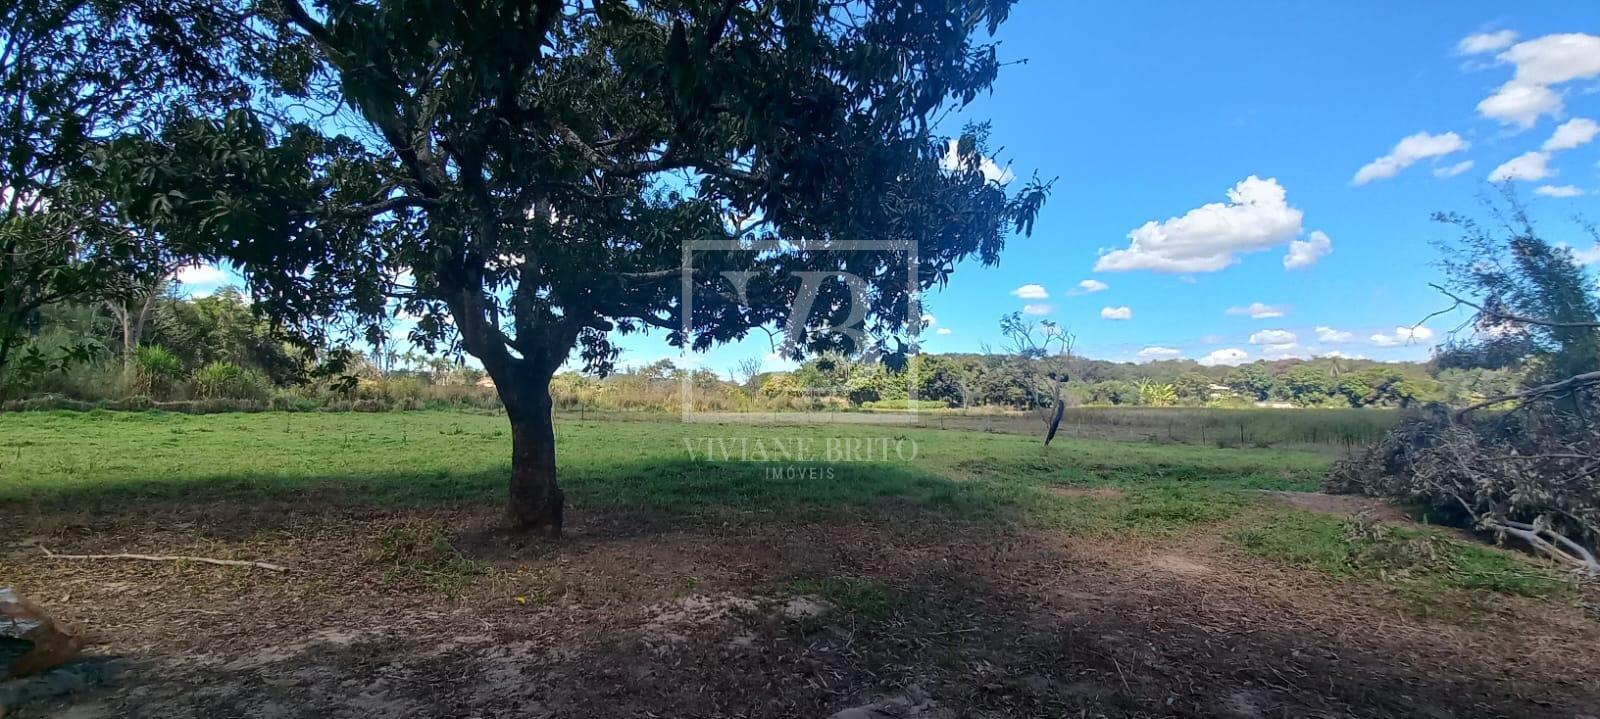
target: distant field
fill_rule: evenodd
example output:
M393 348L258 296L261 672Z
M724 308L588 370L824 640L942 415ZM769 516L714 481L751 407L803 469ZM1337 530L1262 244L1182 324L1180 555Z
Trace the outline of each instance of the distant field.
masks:
M1058 436L1091 439L1164 444L1192 444L1226 448L1280 448L1340 453L1370 444L1398 424L1404 413L1396 409L1240 409L1129 407L1092 406L1067 409ZM1008 411L945 409L920 409L915 426L937 429L958 429L1042 437L1046 428L1042 417L1032 413ZM896 408L882 402L870 412L841 411L807 414L807 420L840 425L883 422ZM673 421L673 413L568 410L563 415L581 419Z
M1066 410L1060 430L1060 436L1131 441L1201 444L1222 447L1264 448L1277 447L1343 451L1367 445L1398 424L1404 412L1397 409L1229 409L1133 407L1081 407ZM1031 416L988 417L965 415L953 410L948 416L933 412L923 421L924 425L1009 432L1043 433L1043 419Z

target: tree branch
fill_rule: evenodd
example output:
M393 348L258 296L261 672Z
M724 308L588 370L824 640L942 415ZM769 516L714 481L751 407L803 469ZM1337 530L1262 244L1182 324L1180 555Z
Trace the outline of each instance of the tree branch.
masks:
M410 207L429 208L440 206L438 200L426 197L406 196L399 196L365 205L349 207L340 210L339 214L346 217L372 217L396 210Z
M1495 319L1517 323L1534 325L1553 328L1600 328L1600 322L1562 322L1528 317L1485 308L1482 304L1476 303L1465 299L1447 290L1438 284L1430 283L1431 287L1455 301L1457 306L1467 306L1475 309L1482 315Z
M1581 374L1556 382L1531 388L1521 392L1493 397L1459 410L1455 415L1458 419L1475 410L1501 403L1513 401L1522 401L1579 389L1592 385L1600 384L1600 370Z

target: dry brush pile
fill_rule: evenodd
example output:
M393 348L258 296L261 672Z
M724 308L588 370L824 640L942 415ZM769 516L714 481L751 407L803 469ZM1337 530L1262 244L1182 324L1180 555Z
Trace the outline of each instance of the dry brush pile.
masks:
M1324 481L1325 490L1337 493L1358 493L1421 505L1438 514L1505 538L1519 540L1540 553L1600 575L1600 398L1600 371L1537 387L1499 401L1515 402L1513 410L1483 414L1490 402L1453 412L1441 407L1427 415L1411 419L1364 452L1340 462Z

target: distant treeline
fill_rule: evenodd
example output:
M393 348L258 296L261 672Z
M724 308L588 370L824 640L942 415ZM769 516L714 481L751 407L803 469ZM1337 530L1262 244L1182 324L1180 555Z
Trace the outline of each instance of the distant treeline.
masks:
M1243 407L1277 404L1323 408L1400 407L1433 400L1462 405L1512 391L1522 382L1517 369L1484 369L1443 354L1427 363L1391 363L1345 358L1265 360L1237 367L1203 366L1191 360L1122 363L1067 356L1032 357L970 353L913 356L902 370L836 356L815 357L791 372L763 372L753 360L728 374L678 367L667 359L602 377L563 372L551 385L558 407L674 411L683 406L685 386L692 406L710 410L867 409L903 408L913 395L920 409L947 408L1023 410L1042 401L1030 388L1050 372L1067 378L1061 393L1070 406ZM130 329L126 307L56 304L38 315L29 351L36 357L78 357L76 362L40 363L6 389L13 406L158 406L166 403L235 401L282 408L359 407L366 409L454 406L497 407L499 402L481 372L450 358L389 350L347 356L297 343L253 315L247 298L232 287L204 297L157 296L143 311L142 325ZM56 397L66 402L39 402L40 397Z

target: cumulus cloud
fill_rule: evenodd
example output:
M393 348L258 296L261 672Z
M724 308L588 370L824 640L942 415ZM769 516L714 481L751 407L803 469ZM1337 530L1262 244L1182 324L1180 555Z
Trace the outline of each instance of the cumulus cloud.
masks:
M1554 171L1547 166L1551 156L1549 152L1531 151L1507 161L1491 172L1488 179L1492 182L1500 182L1510 180L1526 180L1533 181L1540 180L1556 175Z
M1295 240L1291 241L1288 252L1283 259L1285 269L1297 269L1311 266L1315 264L1322 258L1332 253L1332 245L1331 238L1319 229L1310 233L1305 240Z
M1544 114L1558 114L1564 107L1563 98L1553 87L1572 81L1600 76L1600 36L1577 33L1548 35L1514 44L1496 56L1500 63L1514 65L1514 77L1477 106L1481 115L1504 123L1529 128Z
M1540 195L1557 198L1567 198L1579 196L1585 194L1583 190L1573 185L1564 185L1560 186L1550 185L1544 185L1535 189L1534 192Z
M1354 337L1353 332L1343 331L1327 326L1316 326L1315 332L1319 341L1325 343L1341 343L1351 341Z
M1129 233L1130 247L1103 252L1094 268L1098 271L1149 270L1174 273L1218 271L1236 263L1240 254L1265 250L1297 238L1302 228L1303 212L1287 205L1285 189L1274 178L1262 179L1251 174L1227 192L1227 203L1210 203L1163 222L1149 221Z
M1092 279L1085 279L1080 282L1073 288L1067 292L1067 296L1075 296L1091 294L1109 289L1109 285L1103 282Z
M1371 335L1370 340L1375 344L1381 347L1389 347L1426 342L1434 337L1434 332L1426 327L1419 326L1415 327L1396 327L1393 334L1384 334L1380 333Z
M1486 117L1497 119L1506 124L1513 124L1528 128L1536 124L1538 117L1544 114L1553 114L1562 108L1563 102L1559 94L1549 87L1536 85L1525 85L1512 82L1503 86L1494 94L1480 102L1477 108L1480 114Z
M1172 359L1181 355L1181 351L1174 348L1159 346L1149 346L1140 350L1137 354L1138 358L1149 360L1159 360Z
M1469 170L1474 166L1474 161L1470 160L1466 160L1451 165L1435 168L1433 171L1434 176L1438 178L1448 178L1457 176L1464 173Z
M1574 118L1557 127L1552 136L1543 143L1541 149L1548 152L1561 151L1575 148L1591 142L1600 132L1600 124L1588 118Z
M1030 284L1022 285L1012 291L1011 295L1024 299L1047 299L1049 295L1045 288L1038 284Z
M1130 320L1133 316L1133 312L1129 306L1111 307L1102 307L1100 314L1103 319L1114 320Z
M1027 314L1034 315L1042 315L1049 314L1054 308L1049 304L1032 304L1025 304L1022 311Z
M1256 332L1249 336L1250 344L1265 345L1283 345L1297 342L1297 335L1291 331L1279 329L1270 329Z
M921 317L923 324L930 327L938 324L936 316L930 313L924 313Z
M991 158L986 156L979 159L979 169L987 181L1004 185L1014 180L1014 175L1010 169L1001 167ZM941 160L941 167L947 171L954 171L960 168L962 164L959 149L959 140L951 139L948 144L946 153Z
M1224 348L1212 352L1198 359L1198 363L1204 366L1236 366L1242 364L1248 360L1248 353L1241 349L1233 348Z
M213 264L199 264L185 267L179 270L175 276L177 282L185 285L198 286L218 286L231 280L228 274Z
M1231 316L1248 316L1254 319L1264 319L1282 317L1288 312L1284 307L1269 305L1258 301L1246 306L1229 307L1224 314Z
M1351 182L1356 185L1362 185L1375 180L1390 178L1411 165L1421 160L1443 156L1467 149L1470 145L1454 131L1436 135L1424 131L1405 137L1398 142L1389 154L1378 158L1359 169Z
M936 335L948 335L952 333L952 329L945 327L940 327L936 329Z
M1338 350L1328 350L1330 351L1318 352L1313 355L1319 357L1351 359L1366 359L1365 355L1357 354L1348 354Z

